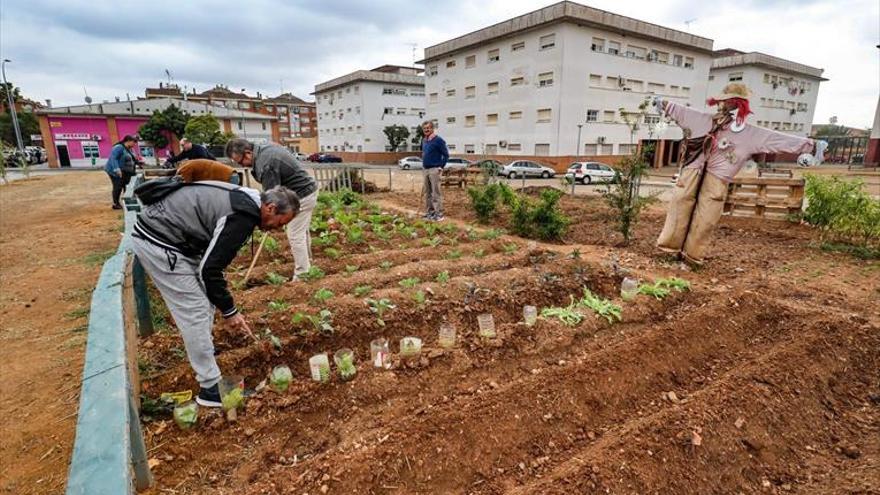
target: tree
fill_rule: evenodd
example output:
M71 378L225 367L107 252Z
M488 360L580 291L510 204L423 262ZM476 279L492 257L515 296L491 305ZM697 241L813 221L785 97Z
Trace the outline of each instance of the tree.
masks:
M217 119L211 114L206 114L197 116L191 117L185 127L185 137L194 143L208 145L216 145L225 144L220 142L223 138L223 134L220 131L220 125Z
M410 134L409 130L406 126L400 125L392 125L384 128L383 131L387 138L392 152L397 151L400 146L405 143Z
M188 113L184 112L178 107L173 104L162 111L155 110L150 118L146 123L142 124L138 131L141 139L149 142L157 149L162 149L167 147L169 143L169 137L172 136L179 138L184 135L185 128L190 116Z
M26 111L16 112L20 128L23 144L27 146L32 144L30 136L40 134L39 124L35 115L31 112ZM0 140L11 145L17 145L11 113L7 112L0 114Z
M416 131L411 142L413 143L411 144L421 144L425 137L423 129L421 125L420 125L416 127Z
M12 89L12 93L14 101L17 102L21 101L22 99L20 92L20 88L16 87L11 83L0 83L0 103L0 107L2 107L3 111L8 111L8 93L11 87Z
M814 134L815 137L835 137L848 136L850 132L849 127L832 124L825 125L817 126L817 130Z

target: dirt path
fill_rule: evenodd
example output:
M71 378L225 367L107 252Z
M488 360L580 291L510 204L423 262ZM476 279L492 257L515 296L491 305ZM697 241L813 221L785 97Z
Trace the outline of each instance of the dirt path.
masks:
M104 259L115 251L119 239L120 213L109 208L109 182L103 173L78 173L40 177L0 187L0 377L0 429L0 493L19 494L54 494L63 492L74 438L90 296Z

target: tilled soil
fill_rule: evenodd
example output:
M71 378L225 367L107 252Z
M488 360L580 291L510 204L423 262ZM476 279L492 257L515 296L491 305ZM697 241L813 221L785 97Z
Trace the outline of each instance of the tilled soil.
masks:
M463 230L472 217L463 193L447 194L447 222L463 226L436 246L424 246L424 238L381 240L368 235L366 245L343 245L338 259L329 259L323 249L315 248L315 261L328 274L321 280L270 285L268 272L290 276L293 261L280 234L278 251L261 258L249 287L235 294L257 332L268 329L282 341L279 349L216 329L215 340L225 375L241 374L252 388L277 364L289 364L296 376L287 394L261 391L248 401L236 424L227 423L220 412L201 410L199 427L183 433L167 418L145 424L157 482L154 493L480 493L880 493L880 264L813 249L814 232L795 224L724 218L707 266L694 273L651 249L664 217L659 210L648 210L637 229L634 244L620 249L603 205L589 198L564 198L562 205L575 221L563 244L551 245L509 237L484 239ZM141 359L153 364L143 386L147 395L196 387L174 330L160 332L141 343ZM591 314L576 328L543 317L531 328L522 323L522 305L564 306L585 287L623 306L623 321L612 324ZM345 347L356 350L359 372L353 381L319 384L308 379L308 356ZM426 341L421 361L376 371L369 361L369 341L386 336L395 352L399 338L416 335ZM625 271L647 280L673 275L690 280L692 289L660 300L645 295L624 303L616 293ZM332 310L333 333L326 336L290 319L295 312L314 313L325 307ZM353 288L367 284L374 289L367 297L391 299L397 306L379 322ZM452 351L438 348L436 331L443 320L455 323L460 340ZM383 207L416 210L418 197L387 193L378 198ZM498 337L484 340L477 335L476 316L485 311L494 314ZM240 280L251 256L242 252L229 278ZM312 299L320 287L335 295L322 305ZM398 282L411 276L421 279L415 288L403 288ZM269 300L290 305L280 312L268 308ZM412 298L418 288L427 295L424 305ZM437 274L446 271L450 280L437 282Z

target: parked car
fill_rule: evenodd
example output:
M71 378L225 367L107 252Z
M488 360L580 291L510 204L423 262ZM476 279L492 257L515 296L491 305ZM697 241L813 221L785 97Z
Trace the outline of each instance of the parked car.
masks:
M445 168L449 169L453 169L466 168L472 164L472 162L466 159L462 158L449 158Z
M319 157L319 163L342 163L342 158L331 154L321 154Z
M293 152L294 157L299 161L307 161L308 159L308 155L301 153L297 152Z
M609 166L598 162L576 162L571 164L566 173L565 176L569 181L574 180L583 184L587 184L603 182L614 182L618 180L618 172Z
M553 169L535 162L526 160L517 160L501 168L498 175L505 176L510 179L521 177L534 177L549 178L554 177L556 173Z
M423 167L422 161L420 157L411 156L409 157L404 157L398 161L398 165L401 169L405 170L414 169L419 169Z
M307 161L314 162L319 162L320 160L320 153L311 153L306 159Z

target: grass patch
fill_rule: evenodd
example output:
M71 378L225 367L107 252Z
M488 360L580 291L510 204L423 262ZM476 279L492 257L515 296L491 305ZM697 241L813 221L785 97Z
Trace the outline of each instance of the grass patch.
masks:
M64 317L68 319L74 320L88 317L90 311L90 307L82 307L65 313Z
M97 252L87 255L81 259L81 262L91 267L100 266L116 253L116 249L112 249L105 251Z

